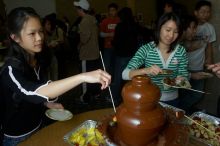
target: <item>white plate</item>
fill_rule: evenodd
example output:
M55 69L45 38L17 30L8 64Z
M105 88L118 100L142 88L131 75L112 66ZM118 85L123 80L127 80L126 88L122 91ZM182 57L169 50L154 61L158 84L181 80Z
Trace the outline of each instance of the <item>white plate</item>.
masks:
M61 121L65 121L71 119L73 116L71 112L67 110L63 109L48 109L45 113L47 117L49 117L51 119Z

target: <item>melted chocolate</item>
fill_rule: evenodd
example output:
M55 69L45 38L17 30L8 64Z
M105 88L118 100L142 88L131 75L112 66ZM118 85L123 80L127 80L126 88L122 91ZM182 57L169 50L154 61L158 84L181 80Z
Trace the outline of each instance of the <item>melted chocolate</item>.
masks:
M102 124L98 127L104 135L105 135L114 143L121 146L165 146L163 145L170 146L178 146L171 143L175 143L175 139L171 138L174 134L178 135L178 129L182 129L180 125L176 125L172 122L168 121L175 121L171 119L176 117L174 112L174 116L166 117L170 114L165 114L166 110L161 107L158 102L160 97L160 89L156 85L152 83L149 77L145 76L136 76L129 82L124 86L122 90L123 102L117 109L116 118L117 116L117 122L114 126L110 126L109 123L112 119L112 115L107 118L101 122Z

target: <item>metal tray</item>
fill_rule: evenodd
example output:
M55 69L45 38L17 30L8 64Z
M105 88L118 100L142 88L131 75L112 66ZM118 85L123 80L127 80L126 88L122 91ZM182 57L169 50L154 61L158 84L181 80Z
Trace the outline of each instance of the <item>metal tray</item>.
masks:
M72 135L77 134L78 131L84 128L87 130L89 130L91 128L96 128L97 124L97 122L92 120L88 120L84 122L69 132L65 135L64 134L63 140L64 138L64 141L73 146L75 146L74 143L69 140L69 139Z
M212 124L216 126L220 126L220 119L216 117L206 114L202 112L196 112L194 113L190 116L192 119L196 117L198 117L206 121L211 123ZM202 138L199 138L191 134L191 137L195 137L193 138L198 140L196 141L200 141L209 146L220 146L220 143L216 142L217 143L213 143L209 140L206 140ZM193 124L192 123L192 121L188 121L189 125Z
M216 117L206 114L202 112L197 112L193 113L190 117L192 117L190 118L197 117L203 118L203 119L208 121L216 125L219 125L220 123L220 119Z

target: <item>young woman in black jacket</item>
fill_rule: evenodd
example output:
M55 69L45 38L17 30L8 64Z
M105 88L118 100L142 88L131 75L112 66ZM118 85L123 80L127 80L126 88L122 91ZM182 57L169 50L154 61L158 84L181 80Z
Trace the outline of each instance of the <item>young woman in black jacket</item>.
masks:
M46 64L48 58L44 52L45 51L43 47L44 38L43 29L41 25L40 18L36 12L31 7L20 7L14 9L9 13L7 26L10 42L10 53L1 71L0 79L1 101L2 106L1 123L2 130L4 134L3 141L3 146L14 146L16 145L28 137L34 132L38 130L42 122L45 106L49 108L64 108L61 104L52 102L60 95L80 84L84 82L93 83L101 83L101 89L108 87L111 77L109 74L101 70L97 70L72 76L58 81L48 81L46 77L47 75L45 68L47 67Z

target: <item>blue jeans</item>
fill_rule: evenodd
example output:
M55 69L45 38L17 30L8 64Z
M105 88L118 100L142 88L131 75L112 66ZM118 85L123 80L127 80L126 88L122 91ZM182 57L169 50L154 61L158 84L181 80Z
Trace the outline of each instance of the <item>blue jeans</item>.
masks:
M5 136L4 137L3 142L3 146L16 146L23 141L28 138L31 134L27 135L26 135L22 137L17 138L13 138Z
M106 70L109 74L113 75L114 71L114 65L115 57L113 48L104 48L103 51L103 59L105 66Z
M122 75L123 70L125 69L131 57L124 57L116 56L115 63L114 69L115 68L113 76L114 76L113 80L113 84L111 86L113 96L115 101L119 103L122 101L121 92L123 84Z

